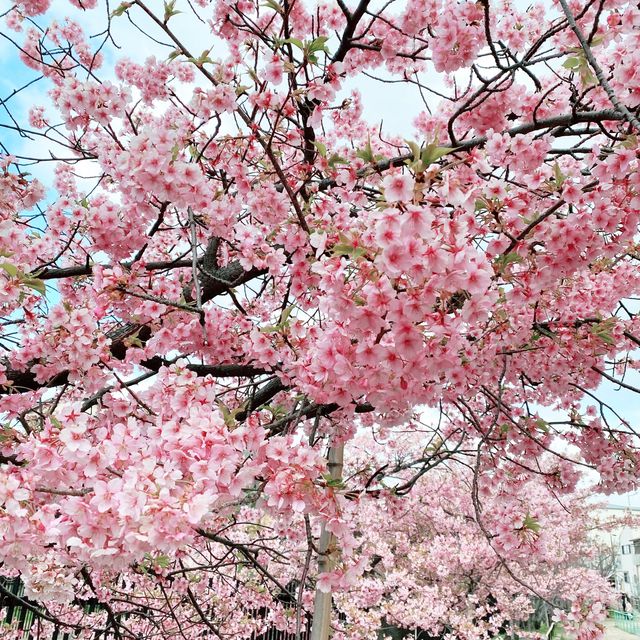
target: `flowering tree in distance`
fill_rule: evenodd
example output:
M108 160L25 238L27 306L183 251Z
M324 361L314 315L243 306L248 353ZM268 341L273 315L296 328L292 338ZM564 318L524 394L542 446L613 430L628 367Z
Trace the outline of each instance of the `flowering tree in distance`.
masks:
M369 640L381 631L397 636L416 630L433 638L486 638L510 631L523 634L516 621L525 622L532 612L532 593L547 610L543 618L552 623L553 606L567 601L570 611L556 614L566 632L579 631L586 638L597 634L605 606L615 599L607 581L596 572L578 567L595 549L586 537L593 524L593 506L578 494L564 495L562 501L552 499L540 476L524 482L521 477L499 487L489 477L483 488L483 524L495 532L489 541L477 523L469 486L470 470L446 470L442 467L425 477L405 498L388 494L346 505L356 532L354 552L366 569L335 594L332 630L334 637ZM237 522L232 535L235 547L256 550L262 570L283 585L275 600L252 564L229 561L228 542L197 540L184 548L178 561L146 558L142 563L112 571L100 570L101 598L109 607L86 612L82 606L96 598L81 585L76 600L63 602L47 601L47 615L93 632L113 628L121 635L166 638L203 636L257 638L266 629L278 629L281 637L292 638L306 626L304 609L314 601L310 583L300 592L296 581L308 569L306 540L294 534L280 539L277 549L271 548L269 527L262 518L263 536ZM39 632L50 635L56 624L45 619ZM246 508L240 512L246 521L254 520L258 514ZM7 640L22 640L24 633L18 629ZM512 493L514 486L527 492ZM304 607L295 606L298 595Z
M468 490L455 513L485 541L500 575L545 598L545 590L519 576L524 546L541 535L541 521L525 510L496 518L490 483L507 483L513 496L544 486L546 499L565 504L586 468L598 471L602 492L624 491L636 485L640 451L632 419L600 393L603 382L637 394L633 379L640 329L633 298L640 293L636 232L640 210L638 41L640 12L633 3L617 0L537 3L523 9L504 3L410 0L406 3L199 0L107 2L69 0L70 19L50 19L48 0L23 0L3 15L26 71L47 83L46 104L12 111L3 131L13 131L0 168L1 333L0 558L4 575L21 575L28 598L47 604L40 622L81 632L92 629L68 602L93 598L102 603L103 629L122 638L237 636L260 632L266 618L283 628L274 596L295 604L291 632L300 637L313 618L313 640L359 632L335 617L340 598L374 572L365 523L384 531L380 513L403 514L404 556L417 541L411 510L387 512L386 501L417 500L435 466L455 468L455 491ZM382 93L398 89L415 91L404 131L390 131L368 116ZM574 593L568 579L566 599L576 598L570 618L590 637L603 597ZM134 24L138 39L130 52L116 47L122 24ZM480 638L496 630L470 616L465 637ZM34 166L51 168L49 191L31 175ZM376 455L348 458L363 437ZM459 559L443 555L441 576L453 573ZM20 150L24 139L37 142L38 156ZM510 591L496 582L493 600Z

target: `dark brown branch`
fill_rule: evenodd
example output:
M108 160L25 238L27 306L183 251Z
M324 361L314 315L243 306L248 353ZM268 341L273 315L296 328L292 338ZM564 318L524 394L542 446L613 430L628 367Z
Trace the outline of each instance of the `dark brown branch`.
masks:
M265 273L265 270L254 268L246 272L237 260L211 274L204 280L202 291L202 301L206 302L227 292L229 288L243 284ZM31 369L37 362L29 363L27 370L16 370L11 367L9 362L5 361L7 368L6 375L11 384L6 387L0 388L0 395L10 393L14 390L23 391L58 386L68 381L68 371L61 372L52 378L44 382L39 382ZM129 347L126 340L135 335L138 343L144 344L152 337L152 332L149 326L131 323L110 332L106 335L111 341L111 354L115 359L123 360ZM165 362L160 358L152 358L141 363L144 367L157 370Z
M352 46L352 39L358 24L364 15L371 0L361 0L355 10L346 14L348 18L345 28L341 37L340 44L332 59L333 63L343 61L346 55Z
M579 123L611 121L621 121L625 118L618 111L609 110L578 112L561 115L522 124L502 132L512 136L526 134L536 131L560 126L564 127ZM413 158L413 153L408 153L377 162L362 169L357 172L359 179L373 173L380 173L386 171L392 167L400 167ZM486 136L478 136L467 140L460 141L451 153L466 151L482 145L487 141ZM318 190L325 190L335 186L336 182L332 177L318 181Z

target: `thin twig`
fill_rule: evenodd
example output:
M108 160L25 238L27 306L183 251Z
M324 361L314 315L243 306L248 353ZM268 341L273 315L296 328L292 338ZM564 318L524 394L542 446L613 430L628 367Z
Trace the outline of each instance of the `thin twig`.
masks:
M622 114L629 123L638 131L640 131L640 121L621 103L605 77L604 72L595 58L588 42L576 21L574 16L566 1L567 0L559 0L569 25L579 41L582 49L586 58L593 70L600 85L606 93L615 109Z

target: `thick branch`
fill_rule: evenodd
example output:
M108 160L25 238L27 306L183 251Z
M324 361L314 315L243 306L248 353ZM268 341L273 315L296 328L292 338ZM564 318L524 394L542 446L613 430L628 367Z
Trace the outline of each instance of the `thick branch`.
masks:
M510 136L521 135L544 129L559 127L565 127L580 123L611 121L619 121L625 119L623 115L615 110L606 110L578 112L560 115L525 123L504 131ZM359 178L386 171L393 167L400 167L413 158L413 153L407 153L371 164L361 169L357 173ZM458 142L452 153L469 150L484 144L487 140L487 136L477 136L472 138ZM332 177L318 181L318 189L322 191L337 185Z
M358 24L364 15L371 0L361 0L357 8L352 13L344 14L348 16L347 23L341 38L339 47L333 57L331 62L342 62L352 45L352 39Z
M265 273L265 270L255 268L247 271L236 261L209 274L203 278L202 289L202 299L203 303L225 293L231 288L245 283ZM37 362L29 363L27 370L16 370L10 367L9 362L5 360L4 364L7 368L6 375L11 385L0 389L0 395L9 393L13 390L25 391L62 385L68 381L68 371L61 372L52 378L44 382L39 382L31 369ZM129 323L108 333L107 337L111 340L110 352L112 357L118 360L123 360L129 347L126 340L136 334L137 343L145 344L152 337L152 332L149 326ZM142 366L156 371L164 363L163 359L157 357L141 362Z

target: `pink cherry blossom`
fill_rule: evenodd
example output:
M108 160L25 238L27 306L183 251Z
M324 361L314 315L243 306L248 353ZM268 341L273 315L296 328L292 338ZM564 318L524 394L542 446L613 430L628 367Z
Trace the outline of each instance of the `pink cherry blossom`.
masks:
M384 196L387 202L404 202L411 201L413 197L414 182L410 176L405 174L390 174L383 179L382 184L384 191Z

